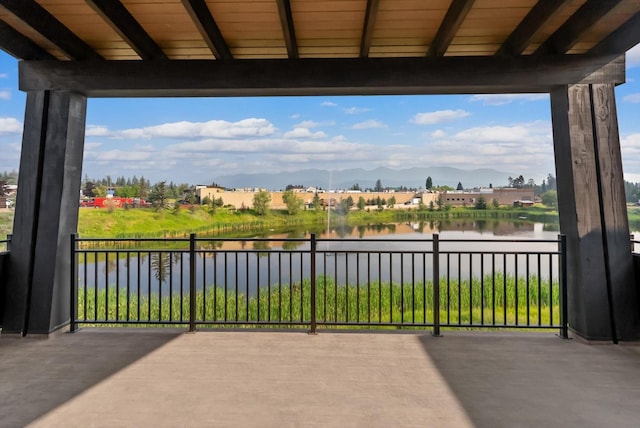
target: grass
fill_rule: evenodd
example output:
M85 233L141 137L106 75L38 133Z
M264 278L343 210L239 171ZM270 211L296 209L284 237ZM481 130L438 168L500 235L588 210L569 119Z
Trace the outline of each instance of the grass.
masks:
M440 279L440 323L470 327L474 325L521 325L550 326L559 324L559 285L533 276L516 278L512 275L500 274L463 281ZM316 311L318 323L334 324L361 323L381 324L378 328L406 324L432 325L434 320L433 285L431 281L403 285L385 282L373 282L369 284L336 284L331 277L319 276L316 282ZM196 292L196 319L199 324L253 324L260 322L282 325L308 324L310 319L311 297L311 280L305 280L300 284L264 287L257 293L248 295L241 292L236 295L234 290L210 286ZM187 323L189 319L189 298L187 290L181 297L179 290L170 295L160 295L157 291L148 295L133 293L128 298L124 290L117 291L114 286L99 291L78 289L78 319L99 325L101 321L159 324Z
M182 209L177 212L166 210L158 212L151 209L102 209L82 208L79 212L78 233L81 237L104 238L170 238L187 236L191 233L223 235L233 235L234 237L251 236L261 232L269 232L273 229L281 231L289 229L302 227L321 230L326 226L328 212L321 210L304 210L292 216L283 211L272 210L268 216L257 216L250 210L232 210L221 208L212 213L204 207L197 206L192 209ZM347 216L331 215L332 227L338 225L357 226L394 223L409 221L451 220L464 218L475 219L501 219L522 221L523 216L528 221L551 223L557 223L557 212L542 207L522 208L505 208L482 210L459 207L447 211L387 210L379 211L375 209L359 211L351 211ZM0 237L12 232L13 211L0 214Z

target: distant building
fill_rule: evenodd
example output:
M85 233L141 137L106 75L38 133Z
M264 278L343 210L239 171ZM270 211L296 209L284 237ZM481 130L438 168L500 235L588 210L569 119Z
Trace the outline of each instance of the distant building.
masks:
M521 206L528 206L533 205L534 197L534 192L533 188L481 188L483 189L447 191L440 193L440 197L441 203L449 205L453 207L460 206L471 206L475 205L480 197L483 197L488 206L495 200L499 206L512 206L517 203Z

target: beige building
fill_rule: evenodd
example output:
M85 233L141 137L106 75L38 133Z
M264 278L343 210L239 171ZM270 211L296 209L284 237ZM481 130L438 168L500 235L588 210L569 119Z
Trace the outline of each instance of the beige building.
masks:
M488 205L492 204L494 200L501 206L512 206L518 202L532 203L534 200L534 192L533 188L485 188L477 190L447 191L440 193L440 199L443 204L453 206L471 206L475 205L479 198L483 197Z
M317 193L323 205L336 205L342 200L351 197L356 206L360 197L362 197L367 201L371 201L380 198L386 201L393 197L396 201L396 207L400 207L405 208L419 205L421 197L423 204L428 206L431 201L437 202L438 193L424 193L421 195L414 192L327 192ZM238 209L243 207L250 208L253 206L253 199L255 194L261 190L257 189L250 189L229 191L222 188L198 186L195 191L197 197L200 204L207 197L212 200L221 198L225 205L230 205ZM270 209L286 209L286 205L283 200L283 192L270 192L271 198ZM302 191L296 191L296 196L302 200L305 205L312 204L315 194L314 192ZM376 206L374 203L369 206Z

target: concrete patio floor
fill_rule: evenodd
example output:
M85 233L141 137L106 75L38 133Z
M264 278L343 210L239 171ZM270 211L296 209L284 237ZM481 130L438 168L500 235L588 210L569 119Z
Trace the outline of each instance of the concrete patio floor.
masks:
M190 334L175 330L99 330L85 329L74 334L66 333L43 339L0 337L0 427L298 427L317 426L340 427L541 427L640 427L640 345L591 345L572 340L562 340L549 333L503 333L447 332L439 339L424 333L366 333L322 332L315 336L300 332L206 331Z

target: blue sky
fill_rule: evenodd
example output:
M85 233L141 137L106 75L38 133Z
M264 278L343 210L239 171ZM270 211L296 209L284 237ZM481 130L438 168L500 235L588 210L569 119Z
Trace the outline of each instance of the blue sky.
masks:
M396 169L415 167L446 166L468 169L488 167L540 181L554 170L549 99L547 95L524 94L520 95L306 97L235 98L89 99L83 174L92 178L144 176L154 182L163 180L192 183L210 183L215 177L237 173L293 171L309 168L333 169L390 167ZM640 45L627 53L627 83L618 87L616 92L625 179L640 182ZM19 162L25 95L17 89L17 61L0 50L0 171L18 169Z

